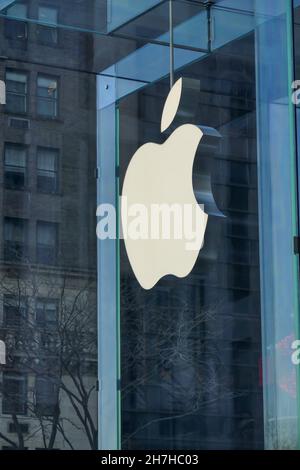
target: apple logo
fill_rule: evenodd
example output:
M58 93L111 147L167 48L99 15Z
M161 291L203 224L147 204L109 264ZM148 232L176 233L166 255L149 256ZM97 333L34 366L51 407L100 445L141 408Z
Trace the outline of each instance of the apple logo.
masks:
M145 289L151 289L163 276L171 274L180 278L187 276L192 270L203 245L208 216L198 204L193 191L192 176L193 164L197 149L203 134L198 126L190 124L184 124L175 129L163 144L147 143L141 146L135 153L131 159L126 172L122 189L121 214L122 226L127 225L131 206L141 205L146 207L149 215L153 205L173 207L178 204L182 207L191 207L196 214L196 225L193 229L197 236L193 249L187 249L188 238L184 234L189 231L184 230L183 236L179 238L149 237L136 238L128 236L124 236L125 245L130 264L139 283ZM165 131L171 124L177 112L182 92L182 78L180 78L171 89L165 103L161 120L161 132ZM191 220L187 216L184 220L185 224L192 224ZM124 205L123 200L126 200L126 211Z

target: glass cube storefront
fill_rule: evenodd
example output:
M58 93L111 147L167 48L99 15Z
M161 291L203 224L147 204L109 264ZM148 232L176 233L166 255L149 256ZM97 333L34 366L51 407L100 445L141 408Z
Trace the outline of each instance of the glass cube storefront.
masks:
M298 161L300 118L292 95L296 88L292 83L300 77L299 31L300 1L296 0L19 0L0 0L0 153L0 344L4 352L0 367L0 448L13 450L24 449L300 449L300 409L299 366L291 359L299 336L299 258L297 248L299 202ZM208 217L204 245L190 274L183 278L166 275L151 289L145 291L136 279L122 239L96 239L98 204L112 204L117 210L127 167L137 149L147 142L163 143L177 127L189 123L200 127L206 136L200 143L193 166L193 190L198 203L203 204ZM163 107L170 88L170 77L183 78L183 102L169 130L162 133L160 125ZM167 184L174 171L171 165L162 184Z

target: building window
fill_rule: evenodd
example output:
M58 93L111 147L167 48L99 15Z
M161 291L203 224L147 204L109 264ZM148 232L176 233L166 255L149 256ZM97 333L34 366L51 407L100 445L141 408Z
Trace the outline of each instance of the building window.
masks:
M6 261L22 261L26 258L27 252L27 221L23 219L13 218L6 217L4 221L4 239L5 243L4 250L4 257Z
M3 304L4 316L4 323L5 327L12 328L20 327L23 321L25 321L27 317L27 303L26 298L22 297L20 298L16 296L5 295Z
M37 262L43 264L55 264L57 259L57 226L55 223L45 222L37 222Z
M56 381L52 378L48 377L37 377L35 385L35 401L36 413L41 416L52 416L54 415L58 405L58 389Z
M38 20L43 23L46 23L37 26L37 34L38 38L42 43L50 45L57 44L58 40L58 30L56 26L58 22L58 10L55 8L47 6L39 6L38 11Z
M245 163L231 161L229 166L228 164L229 179L230 183L241 185L249 185L250 183L250 168L249 164Z
M11 372L3 372L3 386L2 413L5 414L14 414L25 415L27 406L27 384L26 377L22 374Z
M228 262L240 264L251 264L251 260L255 259L251 255L251 244L249 239L237 238L229 238L227 248Z
M57 191L58 187L57 171L58 165L58 150L40 147L37 152L37 187L38 191L42 192L53 193Z
M5 154L4 158L5 170L4 174L5 186L6 188L19 189L24 189L26 182L26 174L27 152L26 147L21 145L8 143L5 146Z
M5 19L5 30L4 28L6 38L10 39L14 39L21 40L27 39L27 23L24 21L19 21L27 18L27 5L20 3L15 3L15 4L6 9L6 15L17 18L16 20L10 19Z
M23 72L12 70L8 70L6 73L6 110L13 113L27 113L27 74Z
M58 85L57 78L47 76L39 75L37 81L37 109L38 115L53 118L57 117L57 109L58 93L57 89Z
M56 300L42 299L38 299L36 305L36 321L37 325L45 330L54 329L57 327L57 321L58 317L57 308L58 305Z
M228 208L231 210L241 211L248 212L249 208L249 192L248 188L235 187L232 187L228 188Z

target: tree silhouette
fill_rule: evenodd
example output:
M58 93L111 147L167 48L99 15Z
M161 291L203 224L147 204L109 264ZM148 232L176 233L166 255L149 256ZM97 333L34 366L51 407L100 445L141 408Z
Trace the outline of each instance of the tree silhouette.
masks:
M62 275L28 265L5 272L0 281L0 289L7 306L10 302L20 318L15 325L4 323L1 333L7 348L7 362L2 371L26 374L30 380L24 405L30 426L30 433L25 433L22 428L20 414L12 412L11 417L15 427L16 439L0 432L0 439L10 446L19 449L26 447L26 443L34 441L42 448L53 449L58 436L66 446L73 450L74 446L73 438L74 432L87 438L91 450L97 448L96 400L97 354L96 291L95 278L85 275L75 279L67 273ZM36 309L39 299L55 300L57 307L55 321L42 323L37 321ZM37 397L36 380L46 380L52 391L51 403L38 404ZM17 403L20 397L14 395L11 390L5 390L3 380L0 386L0 396L9 402L12 410L17 408Z
M156 424L174 424L205 411L219 413L218 406L222 400L230 400L244 394L233 389L228 377L222 373L223 365L223 351L219 344L223 334L217 315L222 306L222 300L202 307L199 300L191 299L183 292L169 291L167 287L162 291L159 299L154 293L147 293L133 285L129 278L124 278L121 287L121 328L123 340L122 347L122 407L124 411L134 409L135 413L131 414L130 432L123 433L123 447L127 448L136 445L135 438L139 438L144 431L156 433L155 428ZM183 431L184 426L176 426L176 439L180 440L190 433L191 429Z

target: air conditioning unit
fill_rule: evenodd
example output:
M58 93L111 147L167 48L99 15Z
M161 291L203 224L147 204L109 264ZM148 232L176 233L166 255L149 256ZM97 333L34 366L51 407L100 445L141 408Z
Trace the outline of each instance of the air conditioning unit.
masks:
M29 424L27 423L20 423L19 426L20 426L20 430L22 434L25 434L29 432ZM8 433L17 433L17 428L15 424L16 423L9 423L8 426Z
M13 128L26 130L30 128L30 121L27 119L14 117L10 117L8 123L9 127L13 127Z

